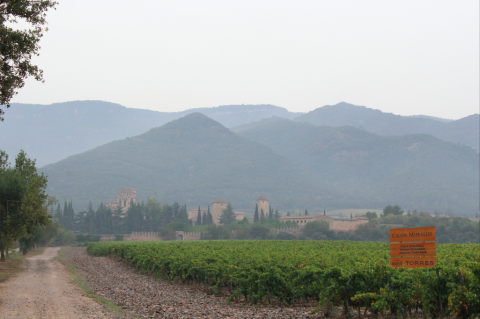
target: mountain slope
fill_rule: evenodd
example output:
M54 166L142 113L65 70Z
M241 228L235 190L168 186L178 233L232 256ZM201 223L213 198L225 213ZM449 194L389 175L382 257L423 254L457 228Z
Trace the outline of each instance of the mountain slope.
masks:
M378 110L370 109L363 106L357 106L343 102L335 105L329 105L313 110L294 119L299 122L304 122L319 126L325 125L337 127L346 125L360 127L370 132L383 135L400 135L421 133L425 134L429 134L444 140L467 145L473 148L478 152L479 148L480 117L477 113L461 120L447 122L423 116L412 117L395 115L390 113L384 113Z
M315 189L309 179L300 176L293 165L264 146L240 137L236 135L218 123L199 113L193 113L184 117L135 137L109 143L84 153L73 156L54 164L48 165L41 169L49 178L48 193L62 200L71 198L75 200L77 209L84 209L90 200L95 205L115 198L117 192L126 185L135 187L141 200L154 195L160 200L171 203L177 201L192 206L205 205L218 197L222 197L230 201L235 209L253 212L255 201L259 194L265 194L278 208L304 207L303 203L321 193L324 199L331 198L330 202L338 201L342 196L324 186Z
M308 124L281 119L260 121L264 125L254 125L238 134L243 137L263 144L289 160L320 183L332 185L349 193L360 207L383 207L389 204L399 204L405 208L444 211L450 208L462 213L472 213L477 211L479 206L479 155L471 148L443 141L428 135L421 134L398 136L384 136L373 134L355 127L334 127L322 126L318 127Z
M190 113L199 112L204 114L228 127L235 126L273 116L292 118L299 114L289 112L285 109L271 105L237 105L187 110L182 112L159 112L147 110L127 108L118 104L100 101L76 101L47 105L14 104L6 111L5 122L0 123L0 149L4 150L13 157L17 154L20 149L24 149L30 156L36 159L39 167L56 162L69 156L83 152L112 141L122 139L140 134Z

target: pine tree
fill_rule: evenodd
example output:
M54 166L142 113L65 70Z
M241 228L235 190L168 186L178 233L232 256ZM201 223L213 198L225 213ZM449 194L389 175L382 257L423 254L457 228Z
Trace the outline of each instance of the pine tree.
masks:
M254 216L254 222L258 222L259 220L258 204L256 204Z
M308 210L306 208L305 212L305 216L308 216Z
M275 219L279 220L280 218L280 214L278 210L276 210L274 215L274 219Z
M202 218L200 206L198 207L198 211L196 225L201 225L202 223Z
M220 217L220 224L227 226L236 221L236 216L230 203L229 203L226 208L222 211L222 213Z

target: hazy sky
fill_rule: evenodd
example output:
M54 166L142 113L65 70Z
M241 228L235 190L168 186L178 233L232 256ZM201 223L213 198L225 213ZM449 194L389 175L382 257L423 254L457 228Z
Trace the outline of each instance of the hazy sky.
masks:
M322 106L343 101L401 115L423 114L455 119L479 112L479 0L351 1L243 1L58 0L60 5L48 14L49 29L42 41L41 55L35 60L44 71L45 85L30 79L14 100L15 102L47 104L75 100L103 100L118 103L128 107L167 111L232 104L273 104L298 112L306 112Z

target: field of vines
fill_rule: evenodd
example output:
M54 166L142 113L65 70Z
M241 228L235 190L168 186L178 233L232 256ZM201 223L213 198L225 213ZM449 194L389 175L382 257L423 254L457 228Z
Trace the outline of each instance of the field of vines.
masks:
M430 317L476 318L480 312L480 244L437 244L437 264L434 268L396 269L389 266L389 247L387 243L334 241L234 241L144 242L104 242L90 243L86 251L93 256L114 256L122 258L141 271L153 274L158 278L210 285L210 290L230 293L230 300L240 298L255 303L289 304L314 300L321 306L331 305L342 307L348 317L352 308L375 315L388 313L406 318L413 313L421 313Z

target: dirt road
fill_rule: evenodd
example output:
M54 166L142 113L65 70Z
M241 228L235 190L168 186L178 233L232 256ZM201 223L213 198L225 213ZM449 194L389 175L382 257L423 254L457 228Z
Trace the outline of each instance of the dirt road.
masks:
M30 258L26 259L25 271L18 276L9 280L5 283L0 285L0 318L109 318L105 311L103 306L91 299L83 295L81 290L70 282L71 279L63 265L54 259L57 255L59 248L46 248L43 254Z

